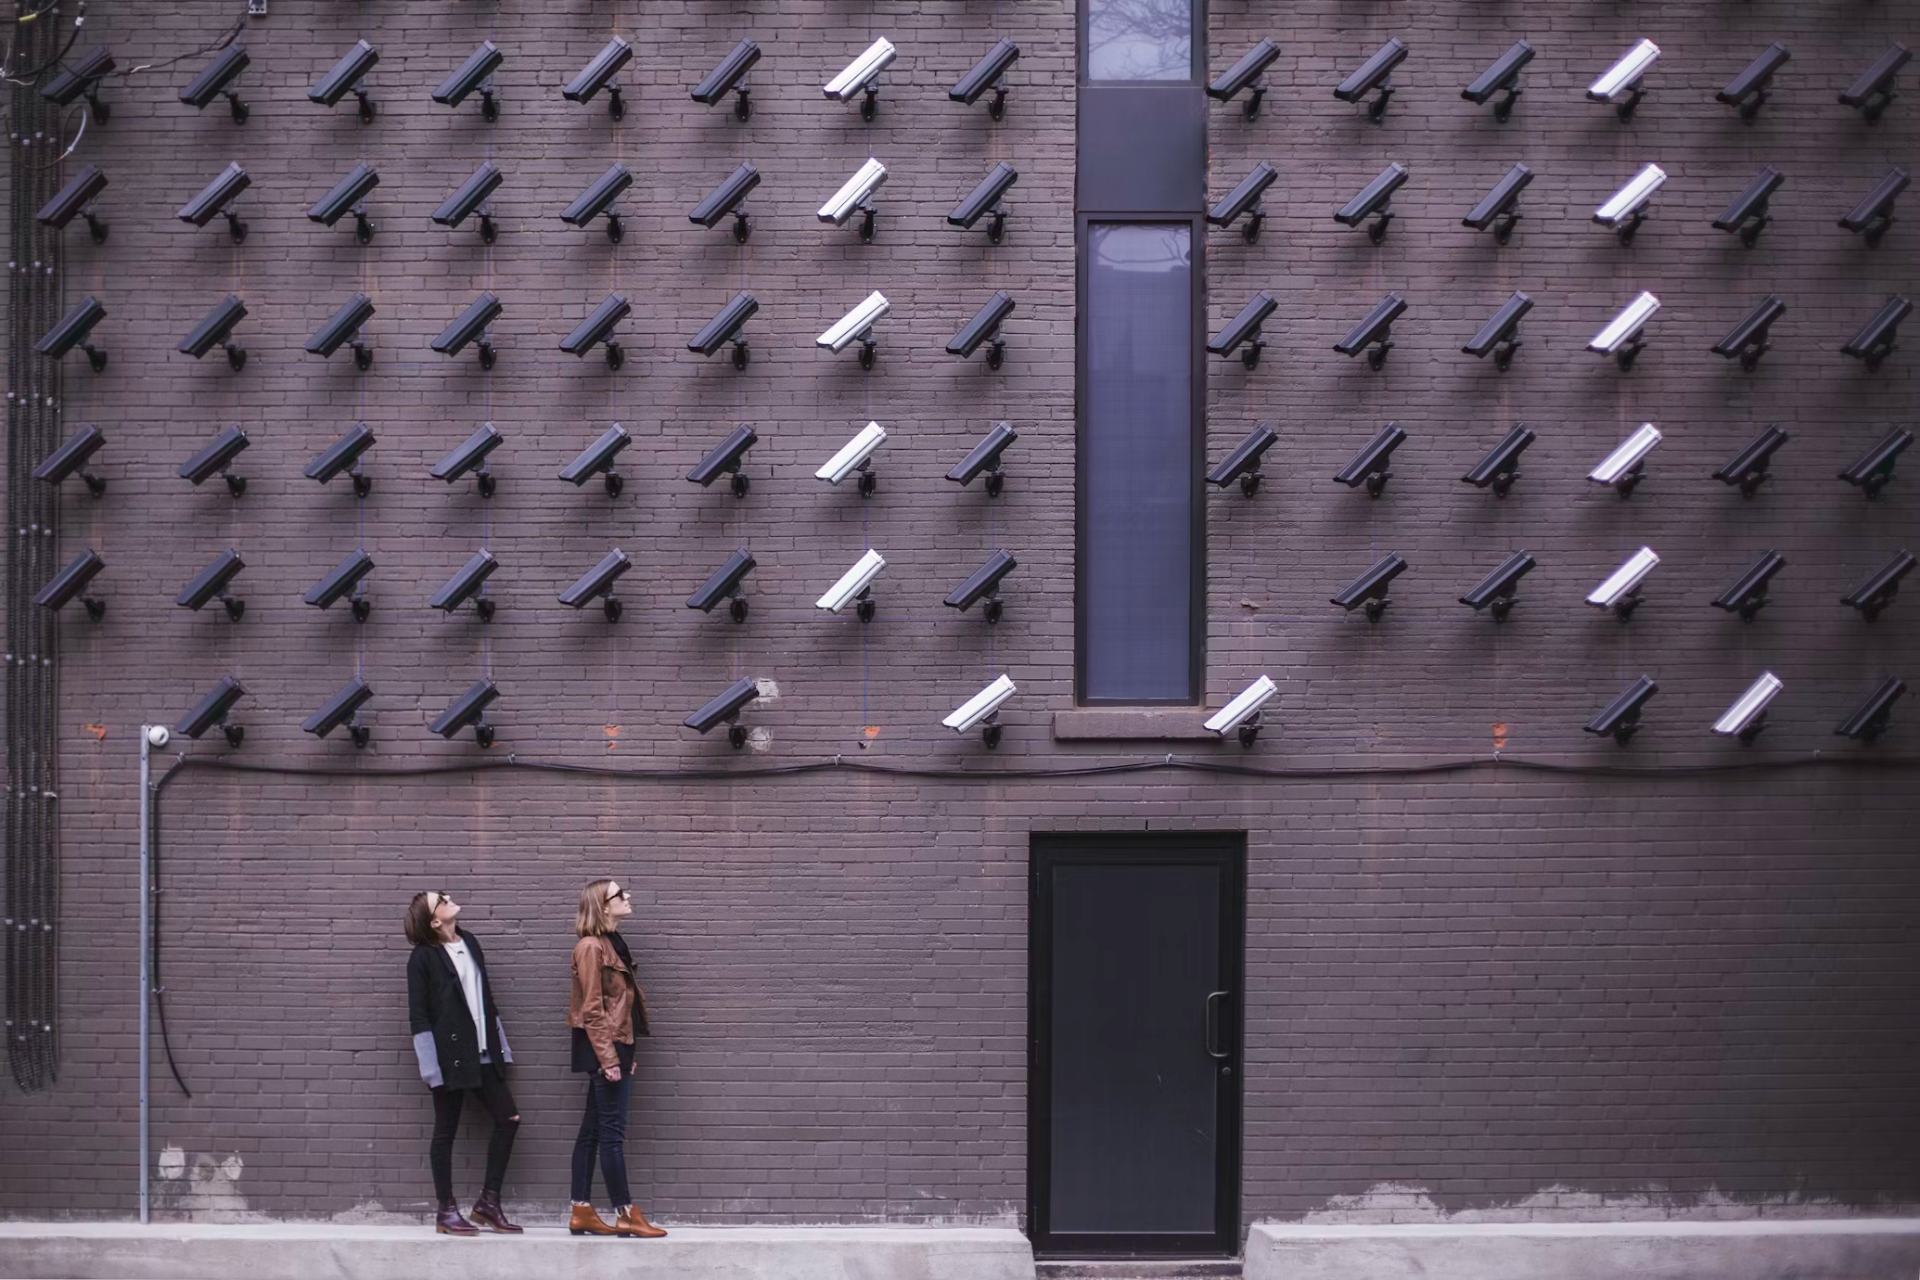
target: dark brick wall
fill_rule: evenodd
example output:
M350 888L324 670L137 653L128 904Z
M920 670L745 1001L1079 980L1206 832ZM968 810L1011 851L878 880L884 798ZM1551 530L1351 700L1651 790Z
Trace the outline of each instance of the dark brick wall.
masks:
M1282 433L1257 499L1209 492L1209 703L1267 670L1283 688L1255 753L1188 742L1056 743L1049 724L1072 703L1072 13L1061 3L331 6L278 0L248 32L247 127L173 100L199 60L114 81L114 119L79 150L110 173L107 246L68 236L66 294L106 300L107 374L69 370L67 416L108 431L108 499L68 498L61 545L107 556L108 621L63 625L63 1079L49 1094L0 1094L0 1213L128 1213L134 1187L135 738L142 720L172 721L223 673L246 680L244 763L367 772L474 761L424 725L482 670L502 686L492 758L724 773L843 757L884 766L1020 770L1198 754L1301 770L1482 762L1457 772L1263 778L1162 770L1102 779L942 781L844 771L720 781L506 773L367 778L190 773L165 792L165 986L189 1101L155 1078L163 1210L307 1216L421 1209L428 1110L404 1038L398 907L425 886L462 891L501 988L527 1120L508 1193L557 1209L578 1086L564 1071L564 953L578 883L610 871L641 889L635 938L662 1032L643 1056L632 1161L643 1197L668 1220L1018 1219L1025 1192L1026 837L1036 829L1240 828L1249 832L1246 1218L1389 1210L1424 1187L1444 1210L1517 1215L1885 1208L1920 1200L1912 1165L1913 772L1813 765L1740 771L1841 749L1831 725L1916 650L1902 606L1869 628L1835 601L1916 532L1906 480L1869 506L1832 475L1914 407L1915 374L1902 353L1873 375L1836 350L1888 293L1920 287L1904 222L1874 251L1832 224L1916 139L1909 101L1871 129L1832 99L1888 39L1915 34L1911 5L1383 7L1212 5L1213 66L1270 33L1286 48L1260 121L1213 108L1213 192L1267 158L1283 171L1258 245L1215 232L1207 249L1212 324L1264 286L1282 299L1260 367L1211 366L1211 456L1264 418ZM89 17L126 66L173 57L222 31L230 8L130 3ZM374 126L307 104L303 90L359 35L380 46ZM640 45L622 125L556 89L616 29ZM507 52L500 123L432 105L429 90L487 35ZM427 221L437 201L488 155L507 171L496 247ZM1631 127L1579 96L1586 82L1641 33L1667 50ZM1386 125L1375 129L1330 88L1389 33L1414 47ZM558 208L616 157L639 173L620 246L558 222ZM776 681L740 757L678 722L738 674ZM684 90L743 34L763 42L751 123L688 103ZM874 246L813 220L818 203L869 153L891 166ZM690 227L683 211L742 158L763 170L749 245ZM375 690L372 751L310 740L297 723L361 664ZM380 167L372 245L308 224L303 209L357 160ZM431 336L483 286L506 300L494 372L430 353ZM943 90L1001 33L1022 43L1006 121L947 103ZM1021 167L1004 246L946 227L944 212L998 158ZM303 339L353 289L376 298L371 372L302 354ZM253 171L244 247L171 213L231 158ZM813 350L812 337L872 287L894 300L874 372ZM737 288L760 297L748 372L684 353L684 339ZM304 462L357 419L379 433L367 503L301 478ZM493 626L426 610L432 589L483 541L501 558ZM875 34L902 47L871 126L817 87ZM426 465L485 419L505 432L493 501L429 480ZM247 555L242 624L173 608L178 586L223 545ZM996 757L938 727L939 717L1003 669L1021 684ZM941 346L994 287L1019 299L1002 372L947 358ZM578 317L613 288L634 299L621 372L556 350ZM1331 210L1390 159L1413 168L1384 245L1333 224ZM1749 252L1707 224L1761 163L1789 174L1762 246ZM1649 159L1673 175L1631 249L1588 221L1592 207ZM1579 597L1643 541L1666 557L1629 628L1594 614ZM1595 328L1641 287L1666 302L1631 375L1582 350ZM1457 94L1518 33L1541 50L1508 126ZM251 432L242 500L175 479L178 462L230 421ZM825 487L810 472L870 416L889 428L874 499ZM1515 159L1538 172L1511 245L1465 231L1459 215ZM554 595L613 544L633 556L619 625L557 606ZM1744 127L1710 94L1771 38L1795 52L1759 121ZM684 596L737 545L758 555L745 627L683 609ZM298 597L362 537L377 561L365 627ZM760 430L746 500L685 484L685 469L739 420ZM874 624L817 615L811 602L869 544L889 556ZM171 350L226 291L247 299L245 372ZM1022 558L997 629L938 600L996 545ZM1413 562L1383 624L1340 615L1325 598L1387 549ZM1630 754L1581 734L1581 722L1644 669L1663 684ZM1384 371L1333 354L1330 344L1388 288L1411 300ZM1721 744L1705 726L1765 666L1788 685L1758 746ZM1623 503L1582 477L1634 425L1667 431L1642 490ZM1768 421L1793 433L1765 494L1745 503L1709 475ZM1761 370L1745 375L1706 350L1767 291L1789 304ZM1505 375L1456 349L1514 287L1539 301ZM553 474L613 420L635 432L618 501ZM998 502L941 475L999 417L1021 429ZM1453 600L1514 548L1542 561L1503 628ZM1328 478L1387 419L1413 433L1377 502ZM1787 555L1773 605L1748 627L1706 605L1764 548ZM1542 433L1504 503L1456 479L1517 420ZM1494 749L1559 772L1491 767Z

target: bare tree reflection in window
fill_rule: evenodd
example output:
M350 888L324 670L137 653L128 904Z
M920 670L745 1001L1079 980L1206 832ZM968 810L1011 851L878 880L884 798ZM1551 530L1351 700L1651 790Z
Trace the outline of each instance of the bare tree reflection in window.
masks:
M1092 80L1187 80L1193 77L1192 58L1193 0L1088 0L1087 49L1087 79Z

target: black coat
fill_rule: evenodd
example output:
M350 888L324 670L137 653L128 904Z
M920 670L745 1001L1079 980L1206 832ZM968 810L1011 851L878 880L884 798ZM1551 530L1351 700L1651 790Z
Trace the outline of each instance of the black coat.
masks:
M442 946L436 943L415 946L408 960L409 1023L421 1075L430 1086L460 1089L477 1088L480 1083L480 1059L477 1029L468 1006L455 965ZM482 949L473 935L457 927L456 934L464 942L480 974L485 1015L488 1022L487 1050L494 1063L511 1062L511 1051L504 1036Z

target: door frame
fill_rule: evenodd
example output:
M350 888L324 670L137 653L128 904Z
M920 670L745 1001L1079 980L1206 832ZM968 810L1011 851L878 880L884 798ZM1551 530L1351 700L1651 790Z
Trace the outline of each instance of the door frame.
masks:
M1235 1257L1240 1252L1244 1075L1246 831L1081 831L1031 831L1029 838L1028 1059L1027 1230L1036 1258ZM1216 1220L1212 1234L1161 1235L1144 1247L1138 1235L1098 1233L1056 1233L1049 1230L1048 1173L1051 1156L1050 1042L1043 1029L1052 998L1051 952L1052 944L1050 869L1063 862L1109 863L1117 860L1143 863L1214 863L1222 873L1221 968L1234 990L1223 1038L1233 1073L1219 1080L1217 1097Z

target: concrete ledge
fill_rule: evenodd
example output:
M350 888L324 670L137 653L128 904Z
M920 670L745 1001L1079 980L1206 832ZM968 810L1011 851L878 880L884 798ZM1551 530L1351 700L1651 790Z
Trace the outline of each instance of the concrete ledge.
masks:
M574 1238L560 1228L529 1228L523 1236L440 1237L428 1227L350 1226L319 1224L141 1226L115 1223L0 1223L0 1276L38 1280L149 1278L157 1280L415 1280L439 1274L466 1280L607 1280L608 1276L714 1280L1034 1280L1034 1265L1028 1240L1016 1230L985 1228L841 1227L671 1228L669 1237L656 1241Z
M1250 1230L1245 1263L1245 1280L1916 1280L1920 1275L1920 1218L1861 1218L1690 1222L1349 1225L1257 1224Z
M1059 710L1052 715L1053 739L1060 741L1138 740L1149 741L1220 742L1219 736L1203 728L1209 711L1201 706L1185 707L1094 707Z

